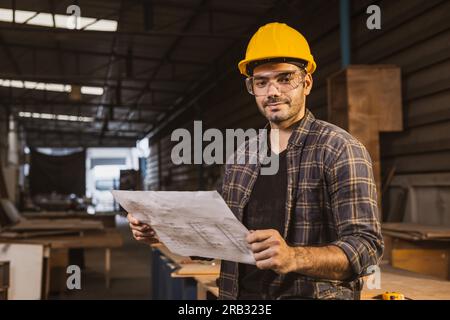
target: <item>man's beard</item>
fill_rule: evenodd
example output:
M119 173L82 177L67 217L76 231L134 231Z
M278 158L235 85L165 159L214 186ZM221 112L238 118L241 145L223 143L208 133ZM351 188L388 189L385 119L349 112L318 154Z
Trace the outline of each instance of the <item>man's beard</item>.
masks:
M298 109L294 107L298 104L292 105L292 100L286 97L269 97L263 104L263 109L259 111L261 111L268 121L272 122L277 124L292 118L297 115L301 108ZM288 106L286 108L284 107L274 114L270 113L269 108L270 108L269 104L275 104L278 103L282 103Z

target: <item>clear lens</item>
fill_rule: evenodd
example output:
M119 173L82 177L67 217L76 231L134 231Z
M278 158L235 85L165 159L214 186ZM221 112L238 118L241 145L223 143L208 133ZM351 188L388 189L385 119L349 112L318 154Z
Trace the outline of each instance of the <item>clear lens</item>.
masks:
M246 78L245 80L247 91L252 95L254 95L253 86L253 80L250 76L250 78Z
M247 91L251 94L257 96L264 96L268 95L269 89L272 83L276 87L279 92L284 93L288 92L297 88L300 84L304 82L304 78L301 72L297 71L280 71L282 72L270 73L264 74L247 78L246 83Z

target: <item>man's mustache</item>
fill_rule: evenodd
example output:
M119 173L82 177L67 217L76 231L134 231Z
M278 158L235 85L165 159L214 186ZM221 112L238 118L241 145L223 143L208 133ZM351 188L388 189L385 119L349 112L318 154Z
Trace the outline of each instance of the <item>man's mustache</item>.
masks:
M290 99L277 97L269 97L263 104L264 107L266 107L270 104L283 103L290 104Z

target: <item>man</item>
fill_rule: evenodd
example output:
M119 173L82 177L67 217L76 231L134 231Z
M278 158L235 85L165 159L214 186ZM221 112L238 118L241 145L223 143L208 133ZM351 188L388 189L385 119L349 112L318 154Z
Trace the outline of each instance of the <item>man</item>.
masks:
M364 146L347 132L331 124L316 119L306 107L306 97L310 94L313 84L312 75L316 66L307 41L299 32L284 24L270 23L260 28L250 40L245 57L238 65L240 72L247 76L246 85L250 94L254 95L259 110L268 119L270 131L268 142L271 152L279 157L279 169L274 175L261 175L261 168L265 164L227 164L221 191L223 197L235 215L251 231L247 239L256 261L256 266L222 261L220 280L220 299L358 299L362 285L361 276L365 275L369 267L377 265L382 255L383 245L378 218L376 191L370 157ZM149 226L145 226L129 216L130 223L135 239L152 242L155 235Z

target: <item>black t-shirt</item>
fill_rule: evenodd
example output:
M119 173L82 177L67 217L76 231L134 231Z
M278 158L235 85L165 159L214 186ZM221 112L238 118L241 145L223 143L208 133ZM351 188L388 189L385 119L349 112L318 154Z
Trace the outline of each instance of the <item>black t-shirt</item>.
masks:
M285 212L287 189L287 158L286 160L287 149L279 154L279 171L274 175L259 175L255 182L253 189L248 202L244 210L243 223L249 230L276 229L282 236L284 232ZM255 265L239 264L239 298L244 299L262 299L261 293L266 291L263 280L267 277L271 278L276 275L274 271L270 270L258 270Z

